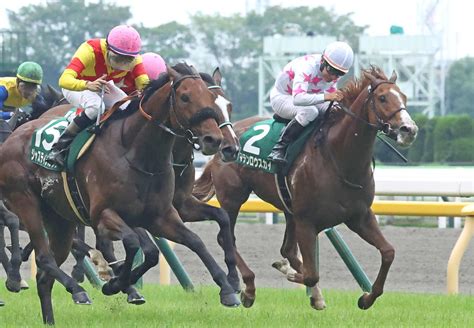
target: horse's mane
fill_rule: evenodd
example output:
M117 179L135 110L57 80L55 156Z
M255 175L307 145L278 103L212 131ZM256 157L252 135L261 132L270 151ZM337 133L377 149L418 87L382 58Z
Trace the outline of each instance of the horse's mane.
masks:
M143 93L143 104L149 99L152 94L169 82L169 76L166 72L160 74L155 80L151 80L148 85L144 88ZM138 98L131 101L126 110L118 112L112 116L115 119L119 119L127 116L138 110L140 99ZM195 74L195 69L191 66L184 62L174 65L172 68L180 74L183 75L191 75Z
M369 85L370 81L362 72L361 77L350 79L344 87L340 89L344 96L344 100L342 101L343 105L348 106L355 101L355 100L362 91L365 88ZM378 79L387 80L387 78L383 72L379 67L371 65L369 69L364 69L361 71L372 75Z
M360 78L353 78L348 81L345 86L339 89L343 93L344 97L341 103L345 106L349 108L359 95L371 82L363 73L367 73L375 77L376 79L387 80L387 77L379 67L372 65L369 68L363 69ZM345 116L344 111L340 110L336 105L326 114L327 119L324 125L328 128L334 124L339 121ZM317 136L316 141L318 144L319 140ZM315 133L319 136L318 132Z

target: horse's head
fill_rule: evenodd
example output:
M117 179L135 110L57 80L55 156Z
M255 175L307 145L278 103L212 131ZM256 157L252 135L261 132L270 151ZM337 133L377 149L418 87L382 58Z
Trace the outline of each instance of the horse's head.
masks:
M219 126L223 135L223 140L219 151L221 159L225 162L235 161L237 158L239 150L239 141L234 131L230 118L232 111L232 103L227 98L222 88L222 76L219 68L216 68L213 73L212 77L205 73L200 73L201 77L206 83L209 90L210 90L217 95L216 102L220 110L218 113L218 120Z
M60 92L50 85L48 84L46 88L41 88L41 92L35 99L32 104L32 119L36 119L49 109L56 106L60 104L64 97L61 92Z
M171 124L176 130L184 132L187 139L194 144L198 145L204 155L209 155L215 154L220 148L223 138L221 130L219 117L223 112L221 109L220 98L213 92L211 92L195 68L184 63L180 63L172 68L168 66L168 74L171 81L171 113L170 118Z
M369 122L375 125L375 127L397 142L398 145L405 147L410 146L416 138L418 127L411 118L406 108L406 97L396 83L397 76L394 70L389 80L379 69L373 68L370 70L362 72L369 83L368 91L369 93L366 103L368 107Z

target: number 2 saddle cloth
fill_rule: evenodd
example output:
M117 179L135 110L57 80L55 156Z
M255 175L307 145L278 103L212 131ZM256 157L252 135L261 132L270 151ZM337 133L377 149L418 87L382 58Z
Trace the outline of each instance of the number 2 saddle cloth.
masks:
M279 139L282 130L289 121L277 117L258 122L249 128L240 138L240 151L236 163L245 166L261 170L272 174L277 173L278 169L274 163L267 159L273 147ZM318 125L313 122L307 126L296 140L288 146L286 157L288 164L284 167L282 167L280 172L284 175L288 175L287 174L297 156L303 148L307 140Z

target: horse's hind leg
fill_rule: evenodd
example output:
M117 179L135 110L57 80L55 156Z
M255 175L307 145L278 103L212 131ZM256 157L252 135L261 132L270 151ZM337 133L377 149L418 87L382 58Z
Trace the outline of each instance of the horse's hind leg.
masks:
M49 212L48 215L49 223L46 227L49 240L49 246L54 256L55 264L59 267L67 258L71 248L73 235L75 231L75 224L57 217L54 213ZM37 288L40 299L42 310L44 323L50 324L54 323L54 319L51 298L51 293L54 282L54 277L50 275L41 267L36 276L37 282ZM75 302L79 304L91 304L84 292L80 292L77 299L73 296ZM75 282L70 276L69 279Z
M6 287L9 291L13 292L17 292L21 291L22 283L20 272L21 258L21 250L19 240L19 220L17 216L5 208L3 201L0 201L0 215L3 219L3 221L8 228L10 232L11 244L11 252L10 263L9 267L7 271L7 276ZM23 285L26 285L25 289L29 287L24 281Z
M227 280L225 272L221 269L207 249L201 239L184 225L175 209L172 207L166 216L155 218L150 226L149 231L155 236L159 236L184 245L197 254L209 271L213 279L221 288L220 295L221 304L232 307L240 305L240 303L233 288Z
M227 277L229 282L236 292L240 291L239 278L236 267L236 257L234 249L234 239L230 227L230 219L226 211L222 209L206 204L193 197L188 197L177 209L180 216L184 222L194 222L203 221L211 219L217 222L219 226L219 232L217 237L217 241L224 251L225 261L228 269L228 273Z
M361 296L358 302L359 309L369 309L375 301L383 292L383 288L391 265L394 259L395 251L393 247L384 237L380 230L374 214L371 210L369 210L367 216L360 219L352 220L345 223L351 230L355 232L363 239L378 249L381 255L382 260L380 269L376 279L372 286L372 291Z
M57 280L61 283L72 296L75 303L82 304L90 304L90 301L85 290L63 271L58 266L49 245L47 238L53 236L46 236L43 221L43 217L39 210L39 203L37 198L33 197L24 197L22 193L15 196L10 197L10 203L13 211L18 215L28 232L36 254L36 262L38 269L44 271L44 273ZM43 318L44 322L50 324L54 323L51 301L51 295L47 293L41 299ZM72 238L73 226L69 228L66 224L72 225L65 220L57 219L49 226L58 228L63 227L68 228L57 234L67 236ZM58 250L66 249L67 253L70 251L70 243L59 243ZM56 216L53 212L48 212L48 219L51 220ZM23 205L28 203L28 206Z
M0 261L7 275L10 270L10 265L9 258L6 252L6 245L4 231L5 226L4 226L2 221L0 221Z

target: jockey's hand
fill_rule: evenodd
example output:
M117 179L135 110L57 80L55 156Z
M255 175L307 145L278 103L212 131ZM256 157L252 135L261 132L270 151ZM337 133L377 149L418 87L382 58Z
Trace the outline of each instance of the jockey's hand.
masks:
M338 91L331 93L326 93L324 99L326 101L336 101L340 102L343 98L343 96L342 92L338 90Z
M106 74L103 75L94 81L88 81L86 82L86 86L87 90L94 92L100 92L103 86L104 86L105 90L104 88L105 93L109 93L109 88L107 84L107 81L105 80Z

